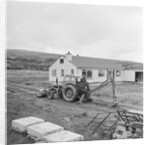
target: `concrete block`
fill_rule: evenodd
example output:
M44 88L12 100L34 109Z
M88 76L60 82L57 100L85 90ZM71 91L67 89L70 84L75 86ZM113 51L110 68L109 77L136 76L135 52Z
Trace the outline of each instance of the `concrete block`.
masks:
M45 122L43 123L31 126L27 128L27 132L28 134L37 138L41 140L43 140L43 137L49 134L55 133L59 131L62 131L64 128L55 124L49 122Z
M44 139L47 143L58 142L65 142L76 141L80 141L84 139L83 135L82 135L72 132L65 130L52 134L45 136Z
M12 128L16 130L17 131L22 132L26 132L27 131L27 127L31 126L32 125L38 124L44 122L44 120L39 118L34 117L30 116L32 117L29 117L18 119L12 121Z
M127 110L127 112L137 114L143 115L143 111L133 110Z

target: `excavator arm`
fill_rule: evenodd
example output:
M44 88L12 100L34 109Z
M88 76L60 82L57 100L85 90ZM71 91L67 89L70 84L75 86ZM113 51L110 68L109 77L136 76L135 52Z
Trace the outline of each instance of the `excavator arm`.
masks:
M93 89L89 91L91 92L88 92L91 94L96 91L101 89L111 83L111 82L107 80L103 82L97 86Z
M89 91L90 96L93 92L94 92L103 88L109 84L111 84L112 88L112 93L113 101L114 105L112 106L116 106L118 103L118 98L116 97L115 88L115 84L114 73L114 69L113 71L113 75L108 77L110 79L108 79L97 86Z

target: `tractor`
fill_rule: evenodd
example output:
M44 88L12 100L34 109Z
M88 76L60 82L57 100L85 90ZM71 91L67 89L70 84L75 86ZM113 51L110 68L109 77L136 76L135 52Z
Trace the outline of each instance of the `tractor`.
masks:
M84 83L80 81L82 79L78 76L70 75L66 75L63 80L62 84L58 84L56 81L56 84L48 87L40 92L37 96L39 98L44 97L48 97L49 99L53 99L55 95L55 94L61 98L62 98L66 101L68 102L72 102L78 99L80 99L81 95L84 93L88 93L89 89L88 91L88 86Z
M93 89L89 89L89 88L88 84L81 81L81 77L72 75L66 75L63 80L62 84L58 84L58 81L56 81L56 84L48 87L40 92L37 96L38 98L45 97L43 96L50 98L48 99L53 99L56 94L59 98L63 98L65 101L69 102L73 102L77 100L80 100L84 98L84 101L91 101L90 95L94 92L101 89L102 88L111 83L112 87L114 105L112 106L116 106L118 103L117 97L115 95L115 85L114 76L114 72L113 70L113 75L109 76L107 80L99 84ZM84 97L85 96L87 97Z

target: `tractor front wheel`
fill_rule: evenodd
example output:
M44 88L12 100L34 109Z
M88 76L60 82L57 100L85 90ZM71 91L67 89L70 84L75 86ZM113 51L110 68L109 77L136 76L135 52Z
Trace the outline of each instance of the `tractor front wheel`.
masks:
M63 95L63 99L68 102L72 102L76 100L77 96L77 91L75 87L76 86L70 85L65 86L63 89L63 93L62 91Z
M47 92L47 96L49 99L53 99L54 97L55 91L53 90L51 90Z

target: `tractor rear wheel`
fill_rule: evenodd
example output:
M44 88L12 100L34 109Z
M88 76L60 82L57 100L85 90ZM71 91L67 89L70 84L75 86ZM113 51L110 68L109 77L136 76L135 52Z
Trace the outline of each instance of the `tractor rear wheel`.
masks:
M77 96L77 88L76 90L75 86L71 85L66 85L63 89L62 94L63 92L63 99L68 102L72 102L76 100Z

